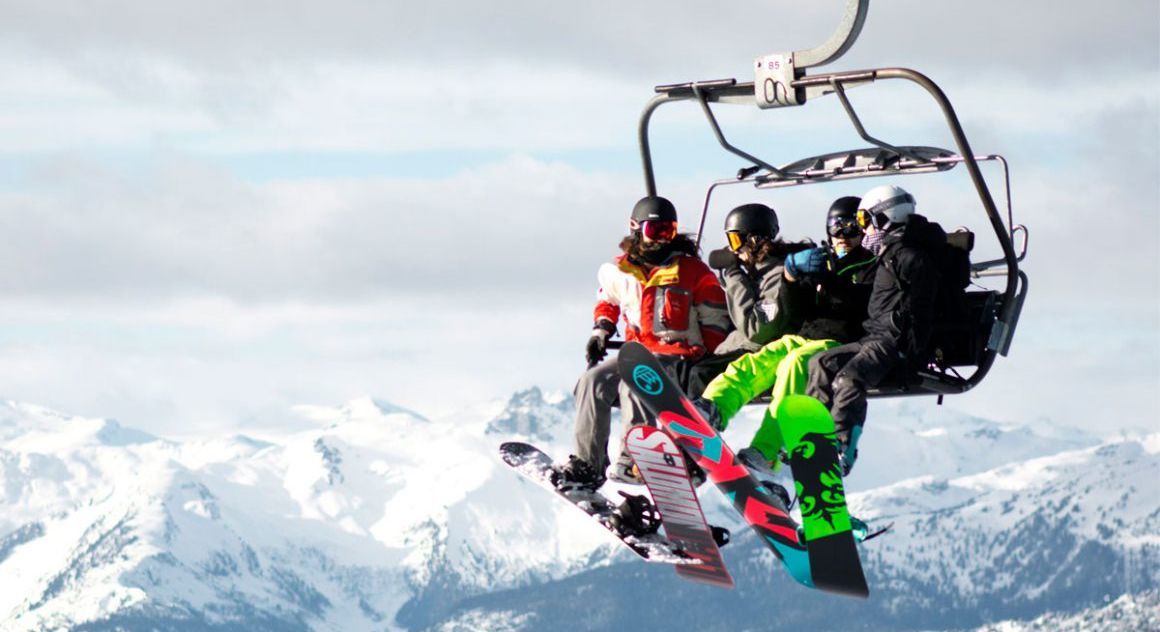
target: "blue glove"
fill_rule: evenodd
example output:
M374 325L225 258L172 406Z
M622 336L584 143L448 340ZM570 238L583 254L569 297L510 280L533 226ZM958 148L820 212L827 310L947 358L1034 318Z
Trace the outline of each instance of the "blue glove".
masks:
M806 275L820 273L826 269L826 254L824 248L818 247L790 254L785 260L785 269L794 279L799 279Z

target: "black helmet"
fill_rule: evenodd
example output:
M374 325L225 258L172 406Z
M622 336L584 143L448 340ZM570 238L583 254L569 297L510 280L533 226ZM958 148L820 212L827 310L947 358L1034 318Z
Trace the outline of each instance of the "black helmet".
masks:
M835 237L842 235L852 238L862 234L862 230L857 223L856 218L858 208L861 202L860 198L852 196L845 196L834 201L827 212L826 227L826 237Z
M645 197L639 200L635 205L631 214L631 218L634 222L641 223L645 221L677 221L677 213L673 204L668 200L662 197L657 196L655 197Z
M846 196L835 200L830 207L827 216L827 223L834 218L838 218L854 220L861 201L860 197Z
M725 220L724 229L726 233L735 232L745 235L751 234L768 237L772 239L776 237L779 231L779 223L776 212L771 208L761 203L752 203L739 206L730 211Z

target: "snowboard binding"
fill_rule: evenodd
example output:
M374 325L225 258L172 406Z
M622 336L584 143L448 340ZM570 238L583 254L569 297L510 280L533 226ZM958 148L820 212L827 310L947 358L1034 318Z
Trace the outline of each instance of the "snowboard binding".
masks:
M629 494L621 490L619 494L625 499L614 511L610 518L610 523L621 537L635 536L639 537L656 533L661 525L660 513L647 496Z
M731 540L731 532L725 527L714 525L710 525L710 528L714 541L719 548L728 544Z
M869 525L864 521L851 515L851 524L854 535L857 542L866 542L882 535L888 532L893 527L894 523L890 522L885 526L872 531Z
M561 466L554 466L549 476L549 481L554 487L562 492L579 491L595 492L604 484L605 479L601 472L586 462L574 455L570 455L568 462Z
M776 496L781 499L787 510L792 508L792 502L797 500L795 499L791 500L790 494L784 486L774 482L766 480L760 480L760 487L764 489L769 493Z

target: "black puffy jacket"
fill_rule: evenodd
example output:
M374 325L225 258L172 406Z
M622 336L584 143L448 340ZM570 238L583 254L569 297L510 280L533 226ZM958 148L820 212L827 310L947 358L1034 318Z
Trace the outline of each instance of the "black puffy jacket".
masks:
M919 365L926 359L932 330L939 279L936 254L946 245L946 233L939 225L916 213L910 216L905 226L884 236L868 308L868 318L863 324L867 337L892 342L911 365Z

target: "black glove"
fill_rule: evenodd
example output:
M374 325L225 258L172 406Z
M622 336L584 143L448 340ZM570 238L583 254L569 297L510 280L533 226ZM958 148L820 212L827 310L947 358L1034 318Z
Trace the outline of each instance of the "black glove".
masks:
M586 346L586 358L588 368L592 368L607 356L607 352L606 343L610 333L601 329L595 329Z
M708 264L710 268L717 270L722 270L739 265L740 261L734 252L726 248L721 248L710 252L708 258Z

